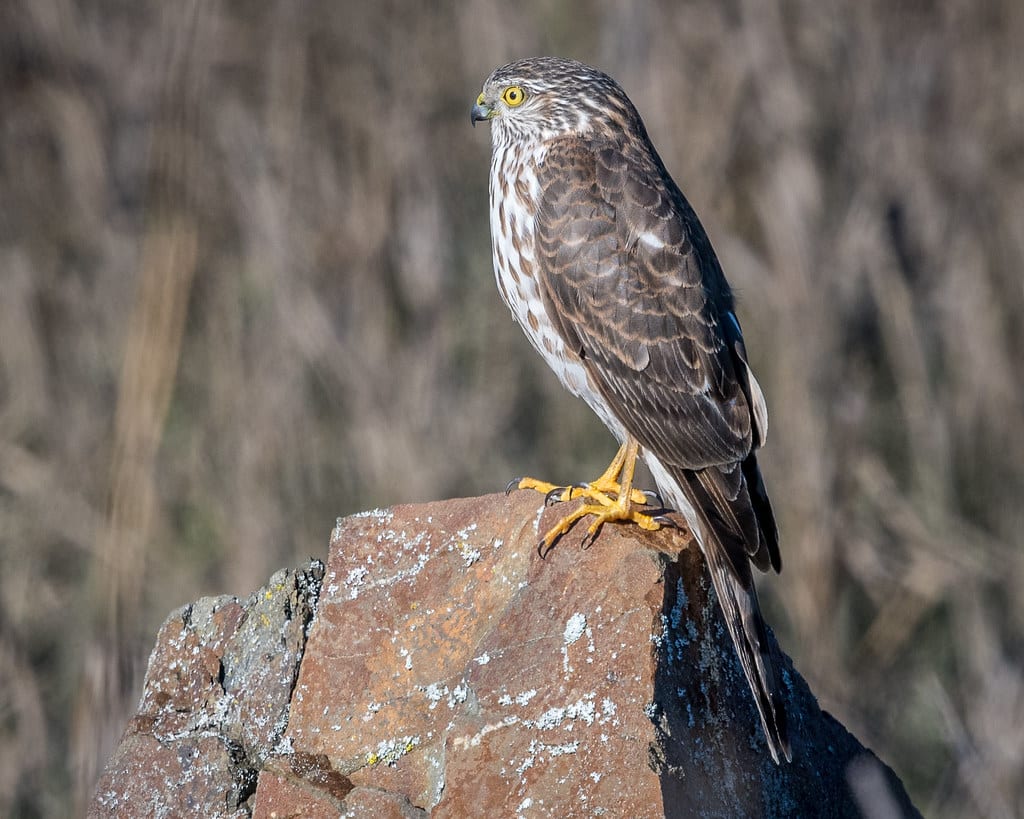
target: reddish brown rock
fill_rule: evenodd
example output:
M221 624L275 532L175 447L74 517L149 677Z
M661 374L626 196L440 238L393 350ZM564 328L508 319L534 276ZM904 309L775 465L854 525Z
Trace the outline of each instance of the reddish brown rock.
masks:
M899 815L916 815L896 777L819 707L803 681L785 661L794 762L780 768L771 762L743 676L718 611L698 550L678 531L643 532L633 527L608 526L591 549L580 549L581 529L568 535L544 561L536 553L537 536L565 510L543 510L535 493L520 492L496 496L363 513L338 522L306 645L293 633L276 654L250 635L253 658L233 663L263 686L218 734L235 755L210 770L260 772L256 790L205 787L225 810L252 808L259 817L310 816L855 816L885 801ZM253 621L259 594L245 606L217 606L203 637L169 620L154 655L140 714L104 778L114 790L148 751L129 743L159 732L145 721L172 721L178 735L195 737L197 722L180 716L182 707L209 723L222 701L216 670L233 638ZM170 677L154 670L186 650L193 660ZM869 771L872 790L848 783L857 771ZM291 699L286 731L280 707L282 693ZM293 691L286 667L302 659ZM873 805L857 804L870 791Z
M308 783L297 776L290 773L282 775L264 769L259 775L253 816L266 819L335 819L346 811L341 800L333 797L329 791Z

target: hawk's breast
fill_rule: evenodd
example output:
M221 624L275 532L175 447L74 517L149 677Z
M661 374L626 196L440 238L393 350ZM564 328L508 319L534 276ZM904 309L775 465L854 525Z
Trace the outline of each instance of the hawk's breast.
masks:
M549 317L541 292L543 272L540 268L535 248L536 215L541 195L537 172L547 153L542 144L531 151L524 151L515 143L494 145L490 175L490 215L494 271L501 296L524 332L566 389L585 400L617 438L624 440L625 430L596 388L583 363L578 351L569 349Z

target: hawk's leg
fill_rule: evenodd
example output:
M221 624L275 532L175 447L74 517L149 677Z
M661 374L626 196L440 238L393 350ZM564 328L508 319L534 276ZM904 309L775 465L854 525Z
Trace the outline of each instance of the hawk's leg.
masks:
M579 520L590 515L595 518L589 527L584 542L587 546L595 539L605 522L630 521L649 531L658 530L661 524L651 516L636 510L635 505L649 505L651 497L646 493L632 486L639 446L635 439L628 437L605 472L596 480L588 484L561 487L531 478L523 478L518 483L519 489L532 489L562 501L583 498L586 502L561 520L545 534L538 547L542 555L551 549L555 542Z

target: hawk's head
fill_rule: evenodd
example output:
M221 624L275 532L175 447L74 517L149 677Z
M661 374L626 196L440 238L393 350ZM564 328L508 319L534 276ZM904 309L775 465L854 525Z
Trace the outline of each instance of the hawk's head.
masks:
M617 83L604 73L577 61L550 57L521 59L498 68L487 78L471 112L471 122L491 121L494 144L500 144L523 140L545 140L570 133L583 134L598 132L627 134L640 120L632 104Z

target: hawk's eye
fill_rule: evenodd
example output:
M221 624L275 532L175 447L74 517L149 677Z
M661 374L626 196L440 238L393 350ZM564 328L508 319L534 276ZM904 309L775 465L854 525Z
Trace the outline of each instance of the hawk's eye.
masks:
M503 101L510 107L516 107L522 104L526 97L524 90L519 86L510 86L504 90L502 97Z

